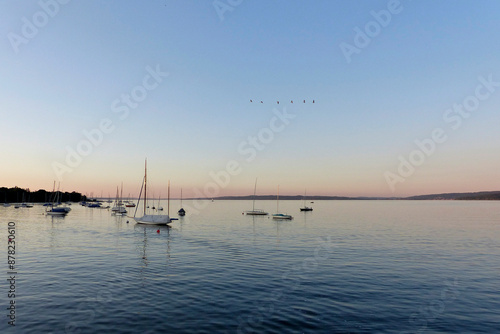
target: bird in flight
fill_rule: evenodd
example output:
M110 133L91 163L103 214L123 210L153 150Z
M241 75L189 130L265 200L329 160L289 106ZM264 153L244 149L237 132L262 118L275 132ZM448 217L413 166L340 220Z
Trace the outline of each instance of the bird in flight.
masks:
M278 100L275 102L278 104L280 104L280 101ZM253 103L253 99L248 100L251 102L249 103ZM260 100L260 103L264 104L262 103L264 103L263 100ZM303 101L304 105L306 102L305 98ZM290 102L292 104L294 103L292 99ZM312 100L313 105L315 102L315 100Z

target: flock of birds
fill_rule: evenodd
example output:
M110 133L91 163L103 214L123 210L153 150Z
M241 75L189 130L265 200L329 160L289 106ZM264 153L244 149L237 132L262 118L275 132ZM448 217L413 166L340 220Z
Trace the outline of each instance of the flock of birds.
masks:
M289 102L293 104L295 102L292 100ZM250 99L250 103L253 103L253 101L254 100ZM280 101L276 101L277 104L280 104ZM315 100L312 100L313 105L315 102ZM303 103L306 103L306 100L303 100ZM264 103L261 99L260 103Z

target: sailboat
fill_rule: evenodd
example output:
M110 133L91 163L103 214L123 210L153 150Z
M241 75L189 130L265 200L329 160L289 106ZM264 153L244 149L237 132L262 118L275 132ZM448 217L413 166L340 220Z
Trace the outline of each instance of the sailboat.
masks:
M7 203L7 192L5 192L5 201L3 205L5 207L9 207L12 205L9 203Z
M118 186L117 189L115 204L112 208L112 210L111 208L112 214L126 214L127 212L127 211L123 205L122 199L121 197L122 195L119 196L118 190ZM123 184L122 182L121 189L121 195L123 192Z
M148 206L147 203L147 159L145 162L145 172L141 189L133 219L139 224L158 225L167 225L171 223L173 219L170 218L168 214L166 215L161 215L157 214L155 215L151 214L147 214L146 210ZM141 199L142 191L144 188L143 207L143 216L141 217L136 216L139 203Z
M158 198L158 207L156 209L158 211L162 211L164 210L162 206L160 206L161 196L161 192ZM170 184L169 182L169 186L170 188ZM153 209L155 209L155 208L154 206Z
M26 208L32 208L33 206L34 205L30 204L30 198L28 195L28 202L23 203L22 206Z
M300 208L300 211L313 211L313 208L311 207L307 207L306 204L306 191L305 191L303 199L304 201L304 207Z
M124 202L126 202L125 206L128 207L135 207L136 205L131 201L130 200L130 192L129 194L128 199L128 200Z
M182 205L182 187L181 189L181 196L180 201L181 207L178 211L178 215L181 216L185 216L186 212L183 208Z
M20 205L16 205L16 208L20 208L18 207L25 208L31 208L34 206L26 202L25 201L25 195L23 191L22 198L22 203ZM29 198L28 201L29 203Z
M293 218L292 216L287 214L279 213L279 186L278 184L277 201L277 213L272 215L274 220L292 220Z
M71 211L71 208L67 207L57 207L60 200L59 196L60 198L59 185L57 192L54 192L55 190L55 181L54 181L53 194L54 196L52 204L50 204L50 210L47 206L46 210L46 214L48 215L57 216L64 216Z
M260 209L255 209L255 201L256 193L257 177L256 179L254 188L253 203L252 210L246 211L245 214L248 215L268 215L268 213Z

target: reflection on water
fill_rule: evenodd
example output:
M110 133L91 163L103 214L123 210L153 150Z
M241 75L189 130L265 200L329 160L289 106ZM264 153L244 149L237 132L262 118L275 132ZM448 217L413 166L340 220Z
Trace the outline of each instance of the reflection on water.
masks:
M49 233L50 247L50 248L54 249L60 246L59 242L58 237L60 233L60 225L64 223L64 216L53 216L47 215L47 219L51 220L50 221Z
M143 264L146 268L148 264L148 254L147 250L148 246L148 238L152 237L156 239L160 239L161 243L165 242L165 252L164 252L166 264L167 264L170 257L170 226L159 226L139 224L135 224L134 229L137 233L138 241L137 243L139 251L142 256Z
M295 212L293 221L274 221L268 217L240 215L249 205L243 201L213 201L198 215L187 214L169 227L140 225L126 216L112 216L109 211L74 206L66 217L44 216L44 207L38 206L24 210L0 207L2 222L15 221L20 293L16 300L18 319L16 330L20 333L84 333L101 332L138 333L233 333L237 332L282 333L425 333L494 332L498 327L498 310L500 306L498 264L500 253L500 205L494 202L416 201L316 201L313 212L299 212L302 201L283 201L280 205L283 211ZM275 201L261 201L258 206L267 211L274 210ZM0 326L1 333L12 332L3 321ZM0 238L6 239L7 229L2 228ZM0 286L6 291L6 280Z

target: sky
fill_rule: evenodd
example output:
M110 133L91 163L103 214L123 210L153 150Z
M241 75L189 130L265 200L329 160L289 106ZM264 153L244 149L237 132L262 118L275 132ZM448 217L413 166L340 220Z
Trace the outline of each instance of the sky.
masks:
M281 195L301 194L343 196L406 196L434 193L499 190L500 148L500 57L498 1L446 1L219 0L84 1L52 0L27 1L0 0L0 138L0 186L50 190L56 180L62 190L113 197L122 181L124 195L138 195L147 158L149 186L155 196L165 196L170 179L172 196L199 197L252 194L256 178L258 194L275 194L279 185Z

